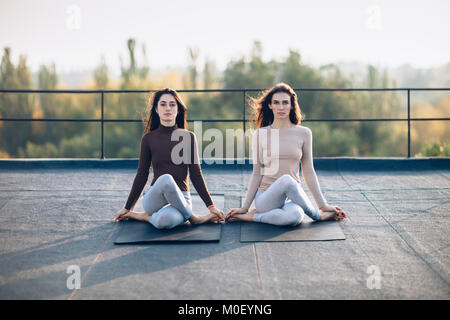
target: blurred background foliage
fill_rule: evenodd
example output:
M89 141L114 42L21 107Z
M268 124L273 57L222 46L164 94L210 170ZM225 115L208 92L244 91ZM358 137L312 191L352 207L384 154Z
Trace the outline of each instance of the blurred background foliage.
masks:
M153 74L146 61L146 49L144 45L140 46L142 61L136 61L137 44L133 38L127 41L128 55L127 62L121 61L121 73L119 78L111 78L103 56L88 82L82 84L81 89L91 90L106 89L150 90L169 86L175 89L253 89L268 88L278 82L286 82L294 88L396 88L397 82L390 78L387 70L378 70L371 65L367 66L365 77L358 81L352 76L345 75L336 64L322 65L318 69L304 63L299 52L290 50L284 59L264 61L262 44L256 40L248 55L230 60L223 71L218 70L213 60L207 59L200 65L198 48L189 48L187 54L187 67L183 70L170 70ZM406 91L311 91L298 91L299 103L306 120L301 124L313 130L315 157L351 156L370 157L407 157L407 122L401 121L377 122L373 121L317 122L308 119L377 118L407 118ZM0 158L99 158L101 154L101 130L99 122L47 121L0 121ZM93 93L74 94L68 93L0 93L0 118L97 119L101 117L101 99L99 94ZM150 93L104 93L104 119L135 119L139 122L106 122L104 126L104 145L106 158L134 158L139 156L139 147L149 109L148 104ZM242 92L210 92L180 93L188 108L188 119L242 119L244 100L246 119L252 115L247 98L256 96L259 92L247 91L245 98ZM60 82L55 65L42 65L37 73L35 87L25 57L21 55L16 66L11 60L11 48L4 47L0 68L0 89L75 89ZM412 121L411 126L411 155L417 157L450 157L450 127L447 121ZM448 91L411 91L411 117L450 117L450 99ZM238 122L203 123L203 134L209 128L217 128L222 134L225 148L225 129L242 129L242 123ZM430 81L429 86L445 87L448 83L450 63L446 67L447 80L439 85ZM212 141L209 137L202 137L204 151ZM188 128L194 132L194 124L190 122ZM251 128L252 124L246 123L246 129Z

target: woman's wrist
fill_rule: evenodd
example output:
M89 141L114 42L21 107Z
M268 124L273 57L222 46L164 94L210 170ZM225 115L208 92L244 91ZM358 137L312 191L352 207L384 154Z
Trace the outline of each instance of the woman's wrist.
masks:
M212 204L207 207L209 211L210 210L211 211L214 207L215 209L215 205L213 204Z

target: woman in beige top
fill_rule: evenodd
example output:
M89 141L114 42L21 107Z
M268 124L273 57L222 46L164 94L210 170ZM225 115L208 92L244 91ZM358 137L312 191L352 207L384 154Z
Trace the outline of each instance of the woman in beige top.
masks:
M252 100L257 126L252 139L253 161L253 172L242 208L234 208L229 211L226 216L227 221L253 221L279 225L298 225L306 214L314 220L321 221L333 219L341 220L346 217L345 213L340 207L329 205L324 198L313 166L312 145L312 133L310 129L299 124L302 117L296 94L289 85L281 83L262 93L260 98ZM313 206L300 184L299 171L300 161L302 169L302 175L318 206L319 210ZM249 212L250 205L255 199L255 208Z

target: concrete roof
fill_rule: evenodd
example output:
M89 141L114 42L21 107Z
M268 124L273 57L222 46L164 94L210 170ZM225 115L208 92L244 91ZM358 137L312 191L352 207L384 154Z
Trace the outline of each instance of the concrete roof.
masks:
M315 166L322 190L329 203L343 207L349 218L339 223L346 237L345 241L241 243L239 223L228 223L223 225L221 242L207 243L132 245L114 245L113 240L117 234L118 225L112 221L115 212L125 205L137 167L137 161L67 160L51 161L0 160L0 299L337 299L450 299L450 159L350 159L316 159ZM241 204L251 172L249 165L211 166L203 165L203 171L209 189L225 211ZM72 265L80 266L81 288L73 291L67 288L68 268ZM193 206L199 213L205 210L198 198ZM373 281L379 270L379 282Z

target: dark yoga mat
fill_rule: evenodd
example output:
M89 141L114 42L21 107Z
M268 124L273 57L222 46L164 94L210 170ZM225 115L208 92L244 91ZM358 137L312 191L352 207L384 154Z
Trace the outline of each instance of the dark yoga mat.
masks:
M114 242L116 244L144 243L155 242L159 243L170 242L204 242L219 241L221 234L221 223L207 223L200 225L183 224L172 229L165 229L159 230L149 223L135 220L129 220L127 221L120 221L121 227L119 234Z
M263 223L251 222L241 222L241 231L240 242L270 242L293 241L313 241L336 240L345 240L345 236L340 226L338 221L333 220L320 222L315 222L311 219L305 216L304 220L300 225L295 227L283 226L277 226Z

